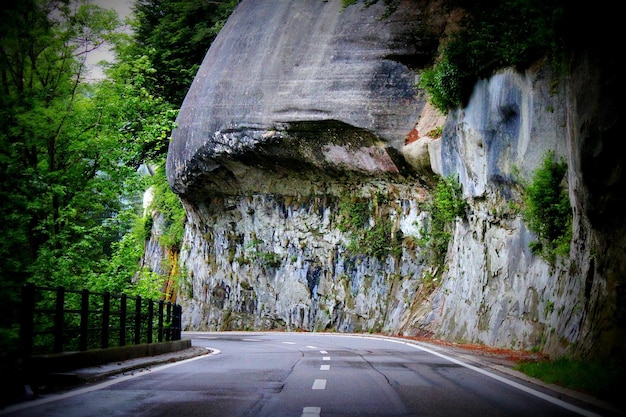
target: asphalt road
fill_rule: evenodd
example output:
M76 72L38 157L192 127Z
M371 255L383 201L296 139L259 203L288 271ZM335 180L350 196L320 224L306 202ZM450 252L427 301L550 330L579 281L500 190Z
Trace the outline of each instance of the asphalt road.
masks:
M1 410L1 415L58 417L145 416L293 417L372 416L380 417L445 416L506 417L519 416L545 417L572 416L610 416L617 415L588 403L494 369L481 363L469 361L422 343L390 338L321 333L294 333L214 332L208 333L187 333L185 337L191 338L193 346L207 348L211 353L136 371L118 374L99 381L48 395Z

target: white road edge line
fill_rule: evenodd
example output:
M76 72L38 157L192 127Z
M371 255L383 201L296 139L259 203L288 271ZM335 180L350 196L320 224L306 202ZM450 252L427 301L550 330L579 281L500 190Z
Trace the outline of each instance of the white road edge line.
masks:
M454 358L440 353L425 347L406 342L387 339L389 342L404 344L415 348L447 360L451 362L475 371L503 383L520 390L545 400L561 407L577 413L584 416L591 417L601 417L600 415L576 406L518 383L485 370L458 360Z
M145 375L145 373L138 372L130 375L126 375L113 379L105 381L96 385L78 389L56 395L52 395L48 397L36 400L33 400L6 407L4 409L0 409L0 415L10 413L21 410L67 398L104 388L134 378ZM221 353L218 349L210 348L206 348L212 352L208 355L201 355L179 361L161 365L157 365L152 369L150 371L151 373L160 371L168 368L174 366L189 362L209 356Z

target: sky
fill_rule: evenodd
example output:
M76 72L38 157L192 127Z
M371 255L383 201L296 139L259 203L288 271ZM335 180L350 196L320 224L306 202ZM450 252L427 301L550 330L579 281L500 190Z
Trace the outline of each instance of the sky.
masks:
M89 78L95 80L103 78L104 75L100 69L95 65L102 60L110 61L114 58L112 54L104 45L92 52L91 52L87 58L87 64L90 68L90 73ZM114 9L118 14L122 21L131 11L131 7L135 0L92 0L93 3L103 8L110 9Z

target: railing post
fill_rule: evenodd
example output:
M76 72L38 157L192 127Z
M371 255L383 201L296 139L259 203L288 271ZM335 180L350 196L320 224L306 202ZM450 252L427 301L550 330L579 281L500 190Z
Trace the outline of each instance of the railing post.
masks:
M81 295L81 311L80 332L79 351L86 351L88 348L88 330L89 308L89 290L83 288Z
M148 316L147 321L148 319L147 326L147 343L149 344L153 342L153 331L154 309L154 304L153 300L148 300Z
M174 333L173 336L173 340L181 340L182 324L182 306L176 304L174 305L173 328Z
M20 322L20 334L22 349L22 353L25 359L30 357L32 353L33 343L34 320L35 294L35 288L33 284L29 283L23 286L22 291L21 317Z
M126 346L126 326L127 304L127 298L126 294L121 294L120 299L120 321L119 346Z
M109 335L110 319L110 292L105 292L103 295L103 305L101 325L101 348L105 349L109 347L109 341L110 333Z
M135 312L134 335L134 344L137 345L141 343L141 319L142 313L141 308L142 300L141 296L137 296L135 302Z
M172 340L172 304L171 302L167 302L167 310L166 323L168 324L165 337L167 342Z
M143 341L153 344L155 337L155 324L157 328L156 335L158 342L180 340L182 331L182 307L169 301L158 300L158 312L155 312L155 300L144 300L140 295L135 298L134 321L134 344L139 344ZM20 338L21 352L25 362L33 355L36 331L35 325L36 297L37 287L29 283L23 286L22 291L20 323ZM90 340L94 340L90 333L90 327L97 326L96 311L89 308L93 305L89 297L95 295L86 288L81 291L79 334L78 347L80 351L86 351L90 349ZM55 290L55 302L52 333L53 337L53 353L62 353L66 347L65 312L65 302L67 290L62 286L58 286ZM110 347L111 339L111 314L119 312L111 311L111 292L98 293L102 298L101 321L101 339L100 348L105 349ZM128 296L121 293L120 297L119 318L119 346L125 346L127 342L127 333L129 325ZM142 335L145 326L147 335ZM42 308L42 312L51 312Z
M158 305L158 342L162 342L163 340L163 324L164 306L164 302L163 300L159 300Z
M63 351L64 314L65 294L65 290L62 286L58 286L56 293L55 320L54 318L54 342L53 353L59 353Z

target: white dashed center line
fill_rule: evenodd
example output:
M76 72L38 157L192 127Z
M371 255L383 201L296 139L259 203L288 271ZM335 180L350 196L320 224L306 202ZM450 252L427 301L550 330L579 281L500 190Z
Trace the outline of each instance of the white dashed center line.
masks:
M301 417L319 417L321 412L321 407L304 407L303 410Z
M326 356L322 358L322 360L327 361L331 360L330 359L330 357L328 356Z
M320 370L325 371L326 371L330 370L330 365L321 365Z
M320 353L323 354L327 354L328 352L324 350L321 350Z
M284 344L292 344L292 345L296 343L294 342L281 342Z
M308 348L313 349L317 349L317 347L313 346L305 346Z
M317 390L321 390L325 389L326 385L326 379L316 379L313 384L312 389Z

